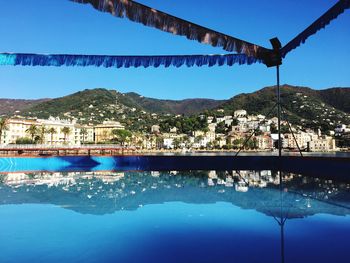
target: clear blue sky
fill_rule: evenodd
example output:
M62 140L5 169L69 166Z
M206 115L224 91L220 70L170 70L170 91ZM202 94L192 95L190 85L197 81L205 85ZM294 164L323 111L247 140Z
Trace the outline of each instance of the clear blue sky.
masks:
M135 55L180 54L216 54L225 53L223 49L211 47L132 22L95 11L92 7L73 3L67 0L29 0L7 1L2 0L1 4L0 29L0 52L53 53L85 54ZM259 64L253 66L173 68L123 69L55 67L0 67L0 98L35 98L63 96L84 89L101 87L126 92L133 91L149 97L176 99L199 97L223 99L244 92L251 92L266 86L275 84L275 71ZM268 47L270 38L278 36L283 45L305 28L334 4L337 0L255 0L247 1L225 0L139 0L139 2L180 17L237 37ZM350 59L350 31L350 11L347 11L324 30L313 36L303 45L288 55L281 69L281 82L296 85L310 86L318 89L337 86L350 87L349 63Z

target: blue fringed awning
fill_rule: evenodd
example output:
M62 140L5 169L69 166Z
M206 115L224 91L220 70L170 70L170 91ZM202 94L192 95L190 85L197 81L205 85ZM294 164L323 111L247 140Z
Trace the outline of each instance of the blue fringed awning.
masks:
M306 39L315 34L320 30L326 27L331 21L335 19L346 10L350 8L350 0L340 0L324 14L313 23L296 37L287 44L281 49L281 56L284 57L292 50L305 43Z
M167 67L171 66L180 67L184 65L188 67L197 66L221 66L225 65L230 66L237 64L241 65L246 64L261 63L261 60L241 54L211 55L186 55L164 56L115 56L93 55L53 55L31 54L0 53L0 65L6 65L37 66L77 66L84 67L88 66L105 67L112 67L119 68L123 67L127 68L132 67L157 67L162 66Z
M71 1L84 4L90 4L97 10L110 13L114 16L122 18L127 18L132 21L167 32L177 35L184 36L191 40L196 40L201 43L209 44L215 47L220 47L229 52L236 52L240 54L246 54L247 56L261 59L267 53L271 50L249 42L215 31L165 13L160 11L130 0L69 0Z

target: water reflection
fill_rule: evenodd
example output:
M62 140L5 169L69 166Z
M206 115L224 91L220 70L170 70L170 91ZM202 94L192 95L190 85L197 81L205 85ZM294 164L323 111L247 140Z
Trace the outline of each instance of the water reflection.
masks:
M53 204L80 214L88 214L99 215L110 214L123 210L134 211L146 205L157 204L162 204L166 202L182 202L192 204L212 204L220 202L230 203L244 210L254 210L275 220L280 234L280 261L285 263L285 236L286 226L290 220L304 218L319 214L345 216L350 214L350 184L346 182L338 182L330 180L307 177L296 174L273 171L195 171L181 172L177 171L159 172L119 172L104 171L100 172L9 173L0 175L0 205L19 204Z
M47 203L62 206L80 213L101 214L112 213L122 209L133 210L147 204L160 204L165 202L180 201L187 203L203 203L228 202L245 209L254 209L269 216L274 216L281 211L281 206L286 211L286 218L300 218L320 213L339 215L347 215L350 210L350 184L315 178L305 177L296 174L282 173L283 179L283 185L280 184L279 172L270 171L203 171L181 172L176 171L162 172L118 172L104 171L100 172L11 173L0 175L0 204L35 203Z

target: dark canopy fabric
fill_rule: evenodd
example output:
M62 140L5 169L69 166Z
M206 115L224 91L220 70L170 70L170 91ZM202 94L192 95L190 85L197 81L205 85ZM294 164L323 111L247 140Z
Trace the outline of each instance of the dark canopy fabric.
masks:
M0 53L0 65L44 66L84 66L111 67L121 68L122 67L156 67L163 66L167 67L172 66L179 67L185 65L189 67L196 66L212 66L216 65L220 66L225 65L231 66L235 64L243 64L264 63L268 65L268 61L276 55L272 50L232 37L198 25L167 14L130 0L69 0L78 3L90 4L95 8L101 11L110 13L115 16L120 17L126 17L130 20L168 32L178 35L186 36L189 39L196 40L200 42L223 48L228 51L235 51L240 54L212 55L196 55L152 56L121 56L87 55L67 55L63 54L55 55L29 54L20 54ZM280 54L283 58L291 51L306 41L306 39L324 27L346 10L350 8L350 0L340 0L322 16L280 50Z
M69 0L77 3L90 4L97 10L110 13L116 17L127 18L134 22L141 23L146 26L153 27L172 34L184 36L191 40L196 40L201 43L209 44L215 47L221 47L225 50L231 52L236 52L240 54L246 54L248 57L263 58L270 50L255 44L209 29L185 20L176 17L130 0Z
M281 56L284 57L292 50L305 43L306 39L310 37L311 35L315 34L320 30L326 27L331 21L335 19L346 10L350 8L350 0L340 0L324 14L313 23L311 25L298 35L281 49Z
M261 61L253 57L248 57L243 54L211 55L186 55L164 56L114 56L92 55L63 55L65 54L55 55L29 54L20 54L0 53L0 65L6 65L37 66L78 66L83 67L87 66L106 67L126 68L131 67L157 67L162 66L167 67L172 66L179 67L185 65L188 67L197 66L219 66L226 65L231 66L235 64L247 64L260 63Z

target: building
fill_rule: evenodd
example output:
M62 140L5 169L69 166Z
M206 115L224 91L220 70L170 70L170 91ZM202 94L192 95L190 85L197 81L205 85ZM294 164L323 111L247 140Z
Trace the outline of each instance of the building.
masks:
M271 137L272 136L265 135L261 135L259 136L255 136L258 149L272 149L273 147L273 141Z
M36 125L40 126L44 126L46 131L45 137L43 141L44 144L57 145L67 144L68 145L74 145L76 144L75 140L75 126L76 122L74 121L72 122L68 120L62 120L59 118L50 117L49 119L37 119L36 121ZM68 133L63 133L65 126L67 129Z
M177 133L178 129L175 127L174 127L170 129L170 133Z
M247 116L247 111L245 110L237 110L235 111L234 112L234 118L243 118Z
M160 133L160 126L158 125L152 125L151 128L151 133Z
M94 127L95 135L95 143L103 142L112 140L114 136L112 135L113 130L122 130L126 128L118 122L116 121L104 121L103 124L98 125Z
M293 137L293 134L289 133L288 134L284 134L284 145L289 148L293 149L297 149L298 147L296 143L297 142L300 148L303 149L307 148L308 143L312 140L312 136L308 133L302 132L297 132L299 133L294 133L295 140Z
M317 152L332 151L336 150L335 139L329 136L321 136L316 140L310 141L309 146L309 150L313 152Z
M2 137L0 142L3 144L15 144L17 139L26 137L30 137L30 135L26 132L31 125L36 125L36 121L35 120L31 120L12 118L14 119L8 119L7 122L7 129L2 132Z
M163 141L163 147L167 149L173 149L174 147L174 139L172 138L164 138Z
M86 143L93 143L94 141L94 128L93 126L83 125L75 125L74 130L74 144L76 145L80 145Z

